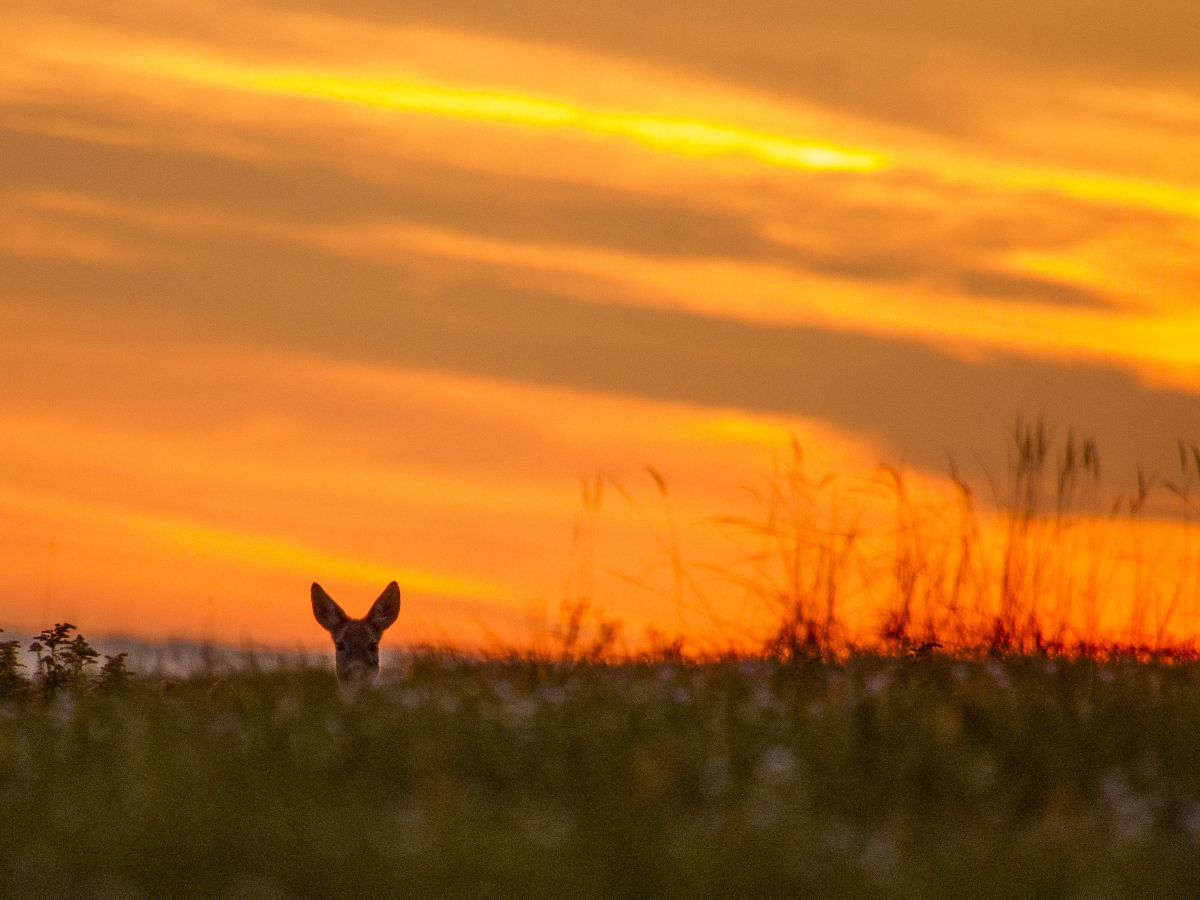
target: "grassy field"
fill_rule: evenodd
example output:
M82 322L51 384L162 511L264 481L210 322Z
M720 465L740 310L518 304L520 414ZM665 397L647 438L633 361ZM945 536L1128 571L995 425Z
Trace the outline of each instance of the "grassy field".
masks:
M378 688L346 698L326 669L298 668L196 676L173 684L142 677L123 688L34 692L0 702L0 893L21 898L529 897L534 898L923 897L1200 897L1200 665L1025 656L994 661L857 655L846 660L556 662L420 653L399 658Z
M851 488L806 475L801 450L767 486L763 517L721 522L750 541L750 571L735 578L776 624L756 655L691 659L660 635L650 656L630 657L619 625L593 606L589 571L582 569L568 591L546 655L468 656L425 650L398 655L378 686L348 697L327 669L290 658L259 667L211 659L206 675L126 677L121 658L101 657L65 623L43 632L28 649L8 635L0 643L0 898L591 898L1083 898L1200 897L1200 547L1189 531L1200 514L1200 448L1179 444L1180 472L1158 486L1175 498L1176 544L1167 546L1142 514L1156 501L1151 478L1098 517L1090 493L1100 477L1094 445L1069 438L1056 455L1043 428L1017 425L1011 487L992 522L960 480L950 503L921 496L892 468L863 487L891 498L894 515L879 523L844 515ZM844 621L847 603L877 599L874 631L864 643ZM667 539L680 603L688 582L681 548ZM596 515L603 484L597 479L587 504ZM1101 627L1104 609L1127 612Z

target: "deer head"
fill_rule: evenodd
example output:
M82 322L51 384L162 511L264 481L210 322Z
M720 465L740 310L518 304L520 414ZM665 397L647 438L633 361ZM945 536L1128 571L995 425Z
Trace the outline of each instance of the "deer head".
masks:
M379 671L378 652L380 639L384 631L396 621L400 606L400 592L396 582L392 582L384 590L365 617L358 619L350 618L333 599L315 582L310 590L314 617L332 635L336 652L336 671L340 682L373 678Z

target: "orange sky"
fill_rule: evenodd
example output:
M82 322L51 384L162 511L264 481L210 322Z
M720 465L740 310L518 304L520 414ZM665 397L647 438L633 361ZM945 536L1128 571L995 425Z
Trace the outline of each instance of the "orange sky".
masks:
M1200 62L1186 36L1200 14L1187 2L1113 3L1103 18L1023 3L848 3L657 4L626 10L472 0L393 6L371 2L110 4L8 3L0 14L0 606L0 626L25 631L67 617L88 632L322 645L305 598L314 577L355 613L393 576L405 591L398 640L527 641L544 633L580 565L571 555L583 480L608 472L629 496L611 490L595 523L596 599L636 637L648 626L694 632L753 620L738 594L710 573L740 558L712 519L753 509L748 491L798 437L814 470L867 476L882 459L936 486L948 459L1003 475L1005 439L1019 413L1097 436L1107 491L1128 489L1138 464L1169 473L1177 439L1200 442ZM661 537L673 526L717 612L677 609ZM645 466L667 477L670 517Z

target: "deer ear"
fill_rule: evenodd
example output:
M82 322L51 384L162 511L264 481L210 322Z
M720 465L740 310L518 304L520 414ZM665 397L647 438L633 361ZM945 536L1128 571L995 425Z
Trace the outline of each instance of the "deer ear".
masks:
M377 629L381 633L393 624L398 617L401 600L400 593L397 583L392 581L384 590L375 602L365 618L367 622Z
M317 583L313 583L311 590L311 597L314 616L320 625L332 633L349 621L349 617L340 607Z

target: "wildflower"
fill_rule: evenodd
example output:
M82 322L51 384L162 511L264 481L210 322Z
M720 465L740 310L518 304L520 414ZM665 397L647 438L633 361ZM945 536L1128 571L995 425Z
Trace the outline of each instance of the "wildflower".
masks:
M1193 801L1185 805L1180 813L1179 820L1179 825L1185 836L1193 845L1200 845L1200 803Z
M877 832L868 837L859 856L859 865L878 880L889 874L898 866L898 855L893 842L887 834L882 832Z
M1011 689L1011 682L1007 671L1003 664L998 661L991 661L987 667L987 671L998 687L1005 691Z
M539 704L536 698L532 696L515 697L504 705L505 711L511 721L521 725L527 725L532 722L538 711Z
M1104 778L1100 786L1101 794L1109 812L1110 822L1115 839L1121 844L1135 844L1144 841L1154 823L1154 813L1147 801L1131 789L1123 773L1119 771L1112 771Z
M542 701L546 703L553 708L557 708L563 705L567 699L567 692L561 687L557 685L549 683L543 683L539 688L538 693Z
M423 689L417 688L406 688L399 694L399 701L406 709L411 710L418 708L427 700L427 694Z
M782 745L774 745L765 751L761 759L759 768L760 776L763 780L772 783L784 783L793 779L795 771L795 760L794 755L790 748Z
M890 673L884 672L869 677L864 684L864 690L867 695L873 697L877 697L883 693L890 684L891 680Z
M749 679L756 677L759 673L761 668L761 664L759 660L749 658L739 659L736 665L738 670L744 678Z

